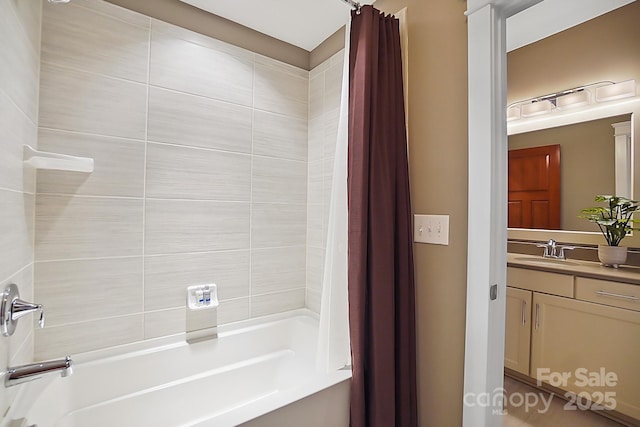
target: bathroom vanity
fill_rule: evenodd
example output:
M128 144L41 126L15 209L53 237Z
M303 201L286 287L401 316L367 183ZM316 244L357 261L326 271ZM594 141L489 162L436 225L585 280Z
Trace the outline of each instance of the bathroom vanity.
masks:
M555 392L568 399L568 405L582 409L592 404L631 423L640 419L640 268L624 266L618 269L606 268L596 262L546 259L536 256L508 253L505 352L506 374L531 382Z

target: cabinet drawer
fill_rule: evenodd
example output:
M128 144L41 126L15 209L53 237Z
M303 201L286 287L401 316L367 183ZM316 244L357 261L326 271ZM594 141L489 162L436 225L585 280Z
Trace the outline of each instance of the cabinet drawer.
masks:
M631 310L640 311L640 285L635 285L580 277L576 277L576 298L582 300Z
M507 285L518 288L544 293L573 298L574 296L574 279L572 275L566 275L526 269L511 267L507 267Z

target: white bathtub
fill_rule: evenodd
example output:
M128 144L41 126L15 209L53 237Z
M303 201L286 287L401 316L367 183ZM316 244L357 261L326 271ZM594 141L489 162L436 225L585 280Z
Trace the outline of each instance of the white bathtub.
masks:
M317 334L317 320L304 309L294 312L220 327L218 339L191 344L173 337L72 356L74 363L74 374L66 378L45 378L30 383L19 394L17 401L3 422L24 418L28 425L36 424L40 427L116 427L238 426L348 426L350 371L338 371L328 374L318 373L315 368L315 353Z

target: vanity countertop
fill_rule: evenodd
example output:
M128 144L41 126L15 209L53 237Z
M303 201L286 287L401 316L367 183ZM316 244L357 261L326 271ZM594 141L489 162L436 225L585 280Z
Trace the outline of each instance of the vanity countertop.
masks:
M640 267L629 266L623 265L616 269L602 266L600 263L588 261L570 259L564 260L546 259L539 256L529 255L514 253L507 253L507 265L511 267L515 267L531 269L566 274L572 274L576 276L615 281L640 285Z

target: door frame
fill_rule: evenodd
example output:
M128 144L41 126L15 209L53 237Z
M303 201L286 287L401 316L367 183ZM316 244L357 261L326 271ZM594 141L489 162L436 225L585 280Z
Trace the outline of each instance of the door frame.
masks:
M467 0L468 36L468 226L466 323L463 410L463 427L498 427L502 425L502 413L505 321L507 230L507 143L506 110L506 19L511 16L538 3L543 0ZM493 284L497 290L496 299L491 299L490 294Z

